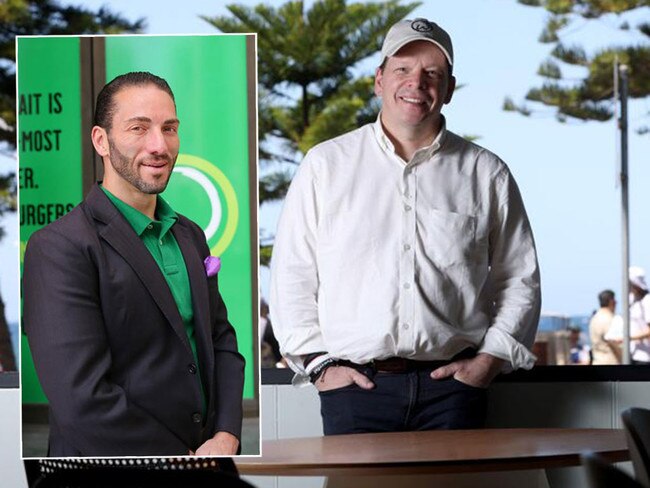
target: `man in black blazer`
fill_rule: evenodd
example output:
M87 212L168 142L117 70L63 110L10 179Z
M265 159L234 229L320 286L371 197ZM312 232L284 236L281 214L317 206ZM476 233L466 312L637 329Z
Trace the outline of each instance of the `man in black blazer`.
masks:
M178 122L173 94L166 81L152 74L137 72L119 76L103 88L98 97L91 141L103 160L105 176L101 185L95 185L82 203L65 216L33 234L26 248L23 279L24 325L39 379L50 404L49 456L195 455L229 455L237 453L241 431L244 358L238 353L235 332L229 321L217 284L218 259L210 256L202 229L186 218L173 212L158 194L165 189L179 151Z

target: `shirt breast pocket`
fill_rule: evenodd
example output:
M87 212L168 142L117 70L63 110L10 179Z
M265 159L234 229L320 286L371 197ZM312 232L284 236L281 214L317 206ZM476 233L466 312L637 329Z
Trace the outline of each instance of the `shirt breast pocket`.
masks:
M421 233L424 237L425 252L433 257L434 261L442 265L468 264L482 262L481 242L477 237L477 217L436 209L430 209L421 227Z

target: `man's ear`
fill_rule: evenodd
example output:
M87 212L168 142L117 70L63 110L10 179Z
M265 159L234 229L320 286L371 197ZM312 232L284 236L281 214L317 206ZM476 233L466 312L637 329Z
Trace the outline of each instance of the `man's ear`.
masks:
M98 126L93 126L91 133L91 139L94 147L96 151L101 157L105 157L109 156L109 147L107 131L103 128Z
M446 104L450 103L451 100L454 93L456 84L456 80L454 76L452 75L450 79L447 91L444 102Z
M377 68L376 71L375 75L374 88L374 92L377 97L381 97L383 90L382 84L383 80L383 72L381 68Z

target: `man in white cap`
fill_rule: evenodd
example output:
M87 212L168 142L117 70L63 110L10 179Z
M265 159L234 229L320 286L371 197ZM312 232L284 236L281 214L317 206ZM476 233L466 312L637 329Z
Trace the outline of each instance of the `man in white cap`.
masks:
M630 324L631 352L630 356L634 364L650 364L650 295L643 268L636 266L630 266L629 271L630 293Z
M382 110L376 122L320 144L309 151L295 176L285 202L276 237L272 262L271 313L282 352L296 373L295 384L310 381L319 389L325 434L446 428L473 428L484 424L486 405L486 388L499 372L532 367L536 359L531 352L540 310L539 272L532 233L517 186L506 165L497 156L447 130L441 110L450 101L455 88L453 47L450 37L439 25L422 18L402 21L390 28L382 47L382 64L376 71L375 94L382 98Z

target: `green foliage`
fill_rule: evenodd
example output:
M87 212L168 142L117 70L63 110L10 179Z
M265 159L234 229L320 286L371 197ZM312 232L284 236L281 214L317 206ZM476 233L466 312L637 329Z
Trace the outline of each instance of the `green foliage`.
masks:
M553 14L558 15L571 14L578 15L586 19L593 19L609 13L619 14L637 8L650 5L647 0L542 0L532 3L526 2L519 0L522 4L542 7Z
M260 178L260 192L259 197L260 201L277 201L283 199L288 190L292 175L287 171L278 170L267 174Z
M580 46L574 46L568 47L558 42L558 43L551 53L552 56L568 64L575 65L586 66L588 63L587 55L584 49Z
M569 20L567 16L558 15L550 18L546 26L540 35L539 42L546 43L558 42L559 40L557 33L568 24Z
M250 7L234 4L227 6L230 16L201 17L223 32L243 33L256 31L258 38L259 116L260 158L262 163L275 162L297 164L303 154L316 144L353 129L376 118L379 105L373 101L373 80L368 76L357 76L355 70L360 62L379 51L384 37L390 26L419 6L418 2L400 5L398 0L373 3L348 3L344 0L316 0L308 10L303 1L293 0L275 8L263 3ZM291 171L278 171L260 179L260 202L282 199L287 190L291 175Z
M17 208L17 203L16 182L14 174L7 174L3 175L0 175L0 218L7 212L15 212ZM4 229L0 226L0 241L4 237L5 233Z
M547 60L541 64L539 68L537 74L546 78L555 79L560 79L562 77L560 68L558 64L552 60Z
M11 174L6 175L0 175L0 217L6 212L15 212L17 207L16 188L16 184L15 175Z
M642 23L637 26L637 29L645 35L649 37L650 37L650 23Z
M562 122L571 119L605 121L613 117L613 108L610 101L614 95L613 76L613 66L616 61L629 67L629 95L633 98L645 98L650 96L650 33L650 23L642 23L633 28L627 20L619 24L620 29L637 31L647 37L646 41L636 45L607 47L590 54L580 45L567 46L562 38L564 33L570 32L570 27L578 19L597 19L606 15L618 15L650 6L650 0L540 0L536 1L518 0L521 4L544 9L550 14L539 41L556 44L550 54L553 59L543 61L537 72L547 80L539 87L530 88L525 99L552 108L557 119ZM560 67L561 63L585 68L586 75L577 81L564 78ZM504 100L503 110L516 111L527 117L536 111L523 104L517 104L509 97ZM649 133L647 128L641 127L636 130L640 133Z
M512 99L511 97L505 97L502 107L502 110L507 111L514 112L518 112L526 116L530 116L532 112L529 109L522 105L522 106L517 105Z
M270 264L273 246L271 245L261 245L260 248L259 259L261 267L262 266L269 266Z
M298 145L299 150L304 153L318 143L331 138L353 128L363 125L376 118L377 113L374 109L366 110L374 96L373 89L375 80L371 77L363 77L356 80L352 80L341 85L338 90L329 97L326 104L313 104L310 123L305 130Z

